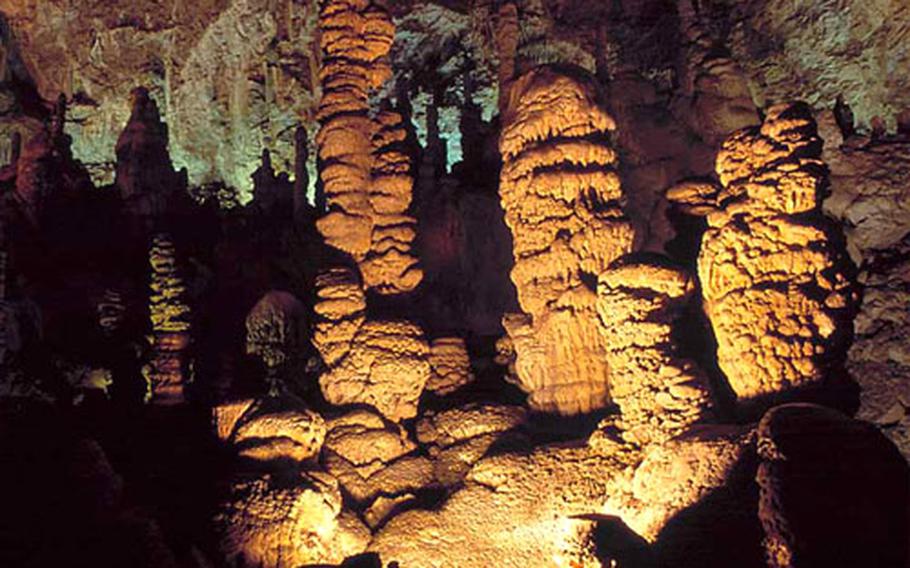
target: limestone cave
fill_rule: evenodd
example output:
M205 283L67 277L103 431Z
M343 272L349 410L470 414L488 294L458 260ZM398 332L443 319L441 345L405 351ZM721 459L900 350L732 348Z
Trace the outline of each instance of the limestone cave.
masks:
M895 0L0 0L0 567L227 568L836 568L910 568L910 1Z

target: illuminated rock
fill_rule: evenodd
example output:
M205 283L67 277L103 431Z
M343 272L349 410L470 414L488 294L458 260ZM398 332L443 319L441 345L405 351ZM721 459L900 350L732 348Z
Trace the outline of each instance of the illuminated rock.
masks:
M317 221L317 226L326 243L351 255L359 264L365 286L384 294L407 292L414 289L424 277L410 248L415 236L416 221L406 214L411 200L413 181L410 157L400 149L406 135L400 114L384 109L374 118L369 115L369 92L384 83L391 73L387 59L394 35L394 26L388 13L377 4L366 1L338 1L324 2L320 14L321 46L324 53L320 75L323 89L319 112L321 127L316 139L322 164L320 172L329 212Z
M264 568L293 568L303 565L341 562L347 557L362 552L370 539L369 529L353 515L342 511L342 498L336 481L327 474L314 472L283 475L242 476L232 479L228 500L223 503L215 521L220 538L220 546L228 561L245 566L260 566Z
M212 410L213 427L218 438L232 446L241 457L264 463L288 461L302 462L317 457L322 447L327 431L325 422L319 414L308 409L294 399L269 397L262 399L242 399L217 406Z
M186 288L177 266L176 251L169 237L164 234L157 234L153 239L149 257L151 269L149 308L153 338L153 358L147 368L147 378L150 383L151 396L156 403L167 404L183 402L183 390L187 380L186 369L188 362L186 354L190 341L190 309L186 302Z
M596 295L584 278L601 273L612 261L631 250L634 232L621 211L622 196L615 151L607 144L614 122L600 106L595 82L579 73L547 66L532 71L517 79L511 90L500 142L503 164L500 182L500 198L513 239L514 267L511 274L524 315L505 316L504 325L512 338L517 358L515 366L521 387L530 394L529 402L534 409L569 414L602 408L609 400L604 345L597 328L595 309Z
M223 442L227 442L231 437L236 428L237 424L244 415L255 403L256 399L242 399L234 401L227 402L214 407L212 410L212 426L217 438Z
M463 488L457 491L436 510L410 510L393 517L375 536L370 546L386 562L396 561L403 566L453 566L457 565L514 567L555 565L600 566L586 545L590 523L573 520L569 516L591 512L601 506L610 494L613 479L625 466L624 457L619 453L611 457L596 455L587 448L544 447L527 454L507 454L484 458L469 472Z
M694 506L719 489L727 487L744 457L754 450L751 428L719 426L684 438L647 446L639 457L640 461L632 468L625 470L612 487L612 491L600 512L620 516L635 532L651 542L656 540L669 521L686 509ZM591 441L595 447L604 442L603 438L595 443L594 436Z
M352 340L365 320L366 300L364 292L355 274L350 269L338 267L324 271L317 275L316 284L317 301L314 309L316 316L313 343L328 367L334 366L350 351Z
M626 441L639 445L664 441L680 434L704 416L710 403L705 377L694 362L680 358L675 352L670 326L694 291L694 283L688 274L657 257L637 259L628 257L617 262L599 276L597 307L607 348L607 360L610 370L610 395L621 411L615 422Z
M760 463L756 479L760 488L759 515L765 534L764 542L768 565L773 568L792 568L840 565L904 566L908 559L908 530L910 519L906 504L910 494L907 463L892 444L870 424L848 418L828 408L804 404L788 404L771 409L762 419L757 430Z
M300 301L290 293L272 290L266 293L254 306L246 318L247 340L247 353L257 355L261 358L267 367L272 368L278 367L305 347L307 330L306 309Z
M821 144L808 108L800 104L775 106L769 110L762 126L739 131L725 140L717 159L717 171L721 186L714 200L701 205L711 207L698 261L698 273L704 299L704 308L714 330L719 365L739 399L749 399L822 383L828 369L836 365L849 329L855 299L845 270L845 256L820 210L819 193L824 189L826 170L820 158Z
M338 405L362 403L371 405L392 420L408 419L416 415L418 399L431 375L428 344L421 329L411 322L400 320L367 320L364 314L365 305L364 294L352 272L341 268L328 270L317 277L316 329L313 342L328 367L319 380L322 393L329 402Z
M417 438L433 459L436 477L441 484L448 486L454 486L461 482L474 464L481 459L490 447L507 434L518 430L526 423L527 411L521 407L486 404L473 404L421 417L417 424Z
M408 438L407 432L400 426L384 418L377 413L366 410L356 410L327 421L328 432L325 444L326 450L337 454L368 476L380 469L383 465L412 452L417 448L416 444Z
M759 119L745 75L738 64L730 55L724 44L713 39L697 9L698 3L694 0L683 0L677 3L683 40L683 63L680 67L681 94L688 99L691 110L686 114L692 128L712 145L720 143L728 134L738 129L758 124Z
M441 396L445 396L470 383L474 380L469 355L464 340L456 337L444 337L430 341L429 352L429 362L432 372L425 389Z
M413 454L417 447L408 437L404 429L371 412L359 410L329 421L323 459L326 470L338 479L340 484L357 504L368 505L381 495L390 498L405 497L415 490L433 485L435 481L432 463L427 458ZM383 516L378 509L372 512L376 522Z
M372 142L374 148L371 181L369 189L369 199L372 210L373 225L370 251L360 266L365 286L381 293L399 293L413 290L422 280L424 272L417 266L418 260L413 251L413 242L416 236L416 219L407 214L411 204L414 182L410 157L402 150L407 137L407 132L400 113L390 110L382 110L376 118L376 129Z

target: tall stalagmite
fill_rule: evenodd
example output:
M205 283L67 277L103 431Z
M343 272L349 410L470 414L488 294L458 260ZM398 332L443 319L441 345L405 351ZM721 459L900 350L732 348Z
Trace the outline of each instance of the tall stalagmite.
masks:
M770 107L762 125L737 131L724 142L715 164L721 187L715 195L701 189L702 197L687 197L684 191L671 192L667 197L679 201L702 201L696 208L707 212L708 226L698 258L698 272L704 298L704 307L716 336L718 362L738 398L748 399L821 383L845 347L843 342L849 335L856 297L847 274L846 255L820 208L828 171L820 158L822 145L809 107L799 104Z
M689 274L658 257L636 259L630 256L616 262L599 277L597 309L603 326L601 330L607 345L607 359L610 369L610 395L622 411L615 420L624 440L639 445L663 442L682 433L688 426L705 417L710 400L704 375L694 362L683 359L677 354L672 337L672 324L694 292L694 283Z
M500 145L503 162L500 184L500 195L506 222L513 235L514 268L511 273L523 314L507 314L502 321L512 340L516 355L515 367L521 387L528 392L532 408L570 414L602 408L608 401L606 346L597 328L595 280L612 262L632 249L633 231L622 210L623 195L617 170L617 157L609 142L609 131L615 127L612 119L602 108L594 81L581 71L547 66L536 69L517 79L510 92Z
M168 150L168 129L161 119L158 107L145 88L139 87L132 92L132 110L129 120L118 138L116 148L117 161L115 184L131 212L146 216L160 215L166 207L169 196L184 185L184 179L173 169Z
M186 302L186 288L178 271L175 248L167 234L158 234L154 237L150 254L151 276L149 306L153 335L153 359L145 369L153 401L162 404L180 403L184 401L184 388L187 381L187 365L186 354L190 341L190 309Z
M319 274L316 281L317 292L316 319L313 342L329 369L320 376L319 382L323 394L330 403L341 405L358 403L371 405L394 422L416 416L419 397L431 375L429 347L422 329L413 323L405 320L367 319L364 290L352 270L344 268L331 268Z
M416 257L411 251L416 221L407 214L411 199L413 182L410 158L396 147L405 137L400 115L390 111L381 112L375 120L369 116L369 92L385 83L391 73L387 58L394 36L394 26L385 8L366 0L328 0L323 3L320 14L321 45L324 55L320 74L323 91L319 112L321 127L316 139L322 164L320 172L329 211L316 224L328 244L351 255L360 266L365 286L381 293L397 293L411 291L422 280L422 272L416 266Z

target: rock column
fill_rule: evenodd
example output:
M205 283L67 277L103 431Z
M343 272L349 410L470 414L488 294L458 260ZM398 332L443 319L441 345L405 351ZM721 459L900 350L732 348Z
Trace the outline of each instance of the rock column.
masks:
M587 412L603 407L609 401L605 343L599 331L596 312L596 278L611 262L632 250L633 230L622 210L623 195L617 168L617 157L609 142L609 133L616 125L601 106L594 81L581 73L548 66L535 69L516 80L510 92L500 144L503 163L500 181L500 198L513 239L514 267L511 274L523 313L505 315L503 323L512 340L516 356L515 367L520 386L530 394L529 403L534 409L568 414Z

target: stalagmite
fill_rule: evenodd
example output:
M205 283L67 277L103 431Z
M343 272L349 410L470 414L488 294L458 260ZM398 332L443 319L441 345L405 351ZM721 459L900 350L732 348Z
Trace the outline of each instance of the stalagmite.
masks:
M106 289L96 308L98 319L98 324L104 334L109 336L115 334L122 326L126 311L122 294L116 290Z
M616 421L624 440L639 445L665 441L680 434L693 423L704 417L709 403L709 397L704 376L694 362L682 359L674 353L671 324L694 291L694 284L689 275L657 257L634 259L628 257L614 263L599 279L597 308L607 349L607 362L610 368L610 395L621 411Z
M328 367L319 380L323 395L333 404L365 403L373 406L385 416L395 421L416 416L418 398L430 377L429 348L422 330L414 324L405 320L372 320L365 317L365 295L355 275L350 269L336 268L324 272L317 277L317 302L315 309L317 316L313 342Z
M529 402L536 409L570 414L602 408L609 399L608 395L605 345L598 329L593 279L632 247L633 231L621 210L623 196L616 167L618 158L609 144L609 131L615 127L613 121L600 106L594 81L579 71L547 66L533 70L516 81L511 91L500 143L503 162L500 184L500 195L506 222L512 232L515 263L511 274L523 313L508 315L502 321L513 342L516 355L515 367L522 388L530 393Z
M418 260L413 251L413 243L416 236L416 219L407 214L412 199L414 180L411 159L402 149L408 135L400 114L390 109L381 111L376 118L377 127L372 140L374 151L369 198L373 220L372 240L370 250L360 267L366 287L382 293L394 293L412 291L422 280L423 272L417 265Z
M430 341L429 354L429 362L433 373L426 385L427 390L442 396L449 394L470 383L475 379L472 373L470 358L464 340L456 337L444 337Z
M158 216L165 210L169 196L183 185L184 179L173 169L168 150L168 129L162 120L156 103L145 88L140 87L132 91L132 110L129 120L117 140L116 149L117 158L115 184L130 211L143 216Z
M296 356L302 355L307 339L307 328L306 308L297 298L288 292L274 290L266 293L254 306L247 316L245 323L247 334L247 353L259 356L268 370L270 381L274 379L274 375L279 367ZM278 385L270 385L274 388Z
M189 363L186 354L190 341L190 309L186 302L186 288L178 269L175 248L167 234L158 234L154 237L149 257L151 269L149 308L153 337L153 359L147 366L146 372L153 401L160 404L183 403Z
M316 139L322 164L320 175L326 194L328 213L317 221L317 227L329 245L349 254L359 263L365 286L384 294L408 292L415 288L423 276L411 247L415 234L415 220L407 214L413 189L413 176L410 158L398 147L405 137L401 116L392 111L382 111L375 119L369 116L369 92L382 84L391 73L386 60L394 35L394 26L388 13L376 4L365 1L329 0L323 4L320 15L321 44L324 54L321 74L323 93L319 113L321 127Z
M836 366L850 328L855 298L845 267L846 258L820 208L820 199L825 187L827 171L820 158L821 146L809 108L800 104L771 107L761 127L752 127L733 134L723 144L715 164L721 187L711 193L697 185L670 193L675 200L687 202L687 207L706 211L708 224L698 259L698 273L704 299L704 309L711 322L717 343L717 361L738 398L749 399L822 383L828 371Z

